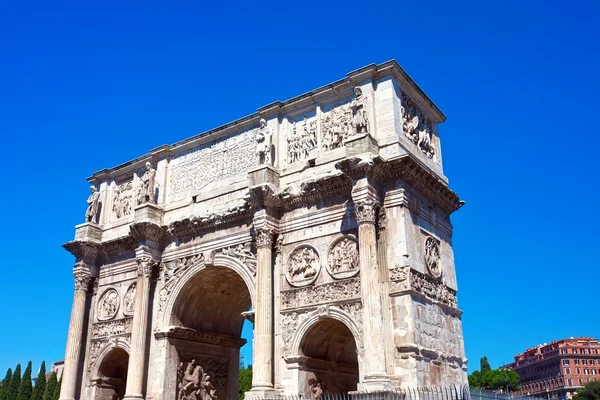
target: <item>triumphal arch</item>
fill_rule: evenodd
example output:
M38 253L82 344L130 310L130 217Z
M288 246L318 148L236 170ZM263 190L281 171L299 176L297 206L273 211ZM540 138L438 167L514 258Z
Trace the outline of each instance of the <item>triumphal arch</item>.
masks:
M92 184L84 223L76 227L75 239L63 246L75 256L75 288L60 399L148 399L183 400L236 398L242 326L246 318L253 323L253 383L248 396L308 393L313 395L406 387L462 385L466 382L466 366L452 246L452 227L449 216L463 204L444 176L438 126L446 117L395 61L351 71L345 78L289 100L263 106L256 113L172 145L164 145L119 166L97 172L88 180Z

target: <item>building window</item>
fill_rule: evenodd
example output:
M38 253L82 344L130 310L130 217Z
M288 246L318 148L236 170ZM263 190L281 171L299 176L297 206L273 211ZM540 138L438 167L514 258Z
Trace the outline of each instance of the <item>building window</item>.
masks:
M572 386L572 379L569 378L568 381L568 385L571 386Z
M579 385L583 385L583 381L582 378L579 378Z
M589 371L586 367L584 370L584 374L587 375L589 374Z
M570 368L566 368L565 371L566 374L570 375L571 373L571 372Z
M569 365L570 364L570 360L566 359L567 360L563 360L563 364L565 365Z
M592 370L592 375L596 375L596 369L592 369L591 372Z
M581 360L576 359L575 361L575 365L579 365L581 363L579 361Z
M583 365L587 365L587 360L584 360L582 361Z
M595 364L595 360L591 359L593 360L590 360L590 365L594 365Z

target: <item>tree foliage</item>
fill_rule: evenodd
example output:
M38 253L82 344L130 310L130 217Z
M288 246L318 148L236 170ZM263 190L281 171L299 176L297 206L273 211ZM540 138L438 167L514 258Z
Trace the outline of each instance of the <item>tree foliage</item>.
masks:
M43 398L46 386L46 372L45 361L42 361L35 383L35 388L34 386L32 397L31 395L31 400L43 400Z
M519 375L514 371L506 369L491 369L490 364L485 356L480 359L480 366L481 370L475 370L468 376L469 386L474 387L479 387L491 390L505 390L508 385L509 392L519 390Z
M32 369L32 363L33 362L29 361L25 370L22 377L18 392L17 400L30 400L32 393L32 381L31 377Z
M55 371L52 371L50 376L48 379L43 397L43 400L54 400L54 394L56 391L57 386L58 388L58 382L57 377Z
M15 369L12 375L11 380L6 396L5 400L16 400L18 395L19 389L21 382L21 366L22 365L18 364Z
M243 400L244 398L245 392L249 391L252 387L252 364L247 367L242 367L239 372L239 376L238 393L239 400Z
M572 398L572 400L600 400L600 381L592 381L585 384L583 388L578 389L575 394Z
M7 400L8 398L8 393L12 376L12 370L10 367L7 371L5 378L2 381L2 391L0 394L0 400Z
M485 356L480 359L480 370L481 374L485 374L486 372L491 371L491 367L488 361L487 356Z

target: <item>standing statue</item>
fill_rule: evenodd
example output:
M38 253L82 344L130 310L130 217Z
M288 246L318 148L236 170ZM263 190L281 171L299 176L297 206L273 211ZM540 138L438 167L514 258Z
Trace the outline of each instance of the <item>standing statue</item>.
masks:
M152 166L150 162L146 162L145 166L146 170L141 179L141 184L138 191L138 197L137 201L138 205L146 203L154 203L154 192L156 171Z
M352 112L352 118L351 125L353 130L352 134L368 133L368 113L366 108L367 104L366 105L367 100L362 95L362 89L358 86L354 88L355 98L351 102L349 106Z
M96 222L97 219L99 199L100 195L95 186L90 186L91 193L89 197L88 196L87 202L88 206L86 212L86 222Z
M256 147L256 153L258 157L258 162L260 165L264 164L271 165L271 141L272 137L270 129L267 126L266 120L262 118L259 123L260 127L256 131L255 139L257 144Z

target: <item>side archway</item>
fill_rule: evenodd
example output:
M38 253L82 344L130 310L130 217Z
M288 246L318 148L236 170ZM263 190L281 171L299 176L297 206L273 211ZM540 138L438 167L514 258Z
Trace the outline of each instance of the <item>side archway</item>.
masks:
M129 344L122 339L118 338L113 338L100 352L95 366L92 371L93 381L95 388L92 398L99 400L102 399L110 399L119 400L124 398L126 386L129 360Z

